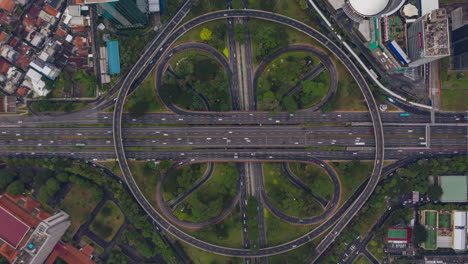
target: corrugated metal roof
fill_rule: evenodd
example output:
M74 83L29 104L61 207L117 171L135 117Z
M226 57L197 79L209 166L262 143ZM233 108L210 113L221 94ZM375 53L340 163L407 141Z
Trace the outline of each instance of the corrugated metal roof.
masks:
M116 74L120 73L120 63L119 50L118 41L110 41L106 43L107 47L108 65L109 70L109 74Z
M457 227L465 227L466 225L466 212L456 211L454 215L454 226Z
M454 230L453 243L453 249L458 250L465 250L466 248L466 237L465 230L463 229L456 229Z

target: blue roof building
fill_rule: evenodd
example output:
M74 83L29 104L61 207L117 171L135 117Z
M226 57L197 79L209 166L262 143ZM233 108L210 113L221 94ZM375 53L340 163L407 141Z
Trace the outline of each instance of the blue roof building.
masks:
M108 41L107 43L106 41L107 49L107 54L108 54L107 58L109 74L111 75L114 74L119 74L120 72L120 61L119 50L118 41Z

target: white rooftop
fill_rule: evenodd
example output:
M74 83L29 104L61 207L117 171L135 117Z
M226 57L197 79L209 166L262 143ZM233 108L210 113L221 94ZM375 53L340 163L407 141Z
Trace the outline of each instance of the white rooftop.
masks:
M421 16L425 16L424 15L429 13L434 10L439 9L439 0L423 0L425 1L421 1Z
M466 226L466 222L467 212L456 211L454 215L454 226L457 227L464 227Z
M350 5L352 6L355 11L365 16L371 16L376 15L381 12L385 9L389 2L389 0L349 0Z
M466 248L466 237L465 230L463 229L455 229L453 235L453 249L458 250L465 250Z

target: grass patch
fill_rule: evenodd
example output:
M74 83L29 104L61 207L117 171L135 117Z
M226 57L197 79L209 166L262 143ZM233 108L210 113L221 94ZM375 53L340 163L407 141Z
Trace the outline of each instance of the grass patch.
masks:
M51 93L46 97L50 98L79 97L95 97L95 93L97 86L97 82L96 78L93 73L89 73L79 68L76 72L72 73L66 71L62 71L56 81L52 85L48 85L47 88L51 89Z
M242 223L240 213L238 207L236 207L232 214L220 223L200 230L182 229L187 233L194 236L199 239L204 241L222 246L236 248L242 248L242 235L241 231L242 227Z
M193 41L202 42L214 47L221 52L227 47L227 26L226 21L222 20L217 20L213 21L207 22L193 28L188 31L178 39L175 41L174 45L183 44L181 43L189 42ZM211 39L207 40L203 40L200 35L201 31L205 28L209 30L213 33L212 34Z
M121 178L123 179L122 171L121 170L118 162L116 161L107 161L103 162L99 162L99 164L105 167Z
M60 208L66 212L70 215L71 222L71 226L67 229L66 237L72 238L81 225L87 221L90 217L90 214L96 206L99 201L95 200L92 192L89 190L81 187L76 184L74 184L61 203Z
M334 57L332 57L338 72L339 77L338 88L336 94L322 107L322 111L328 112L329 111L367 111L367 106L361 91L359 87L354 79L344 65Z
M196 1L191 10L184 19L181 24L182 24L194 18L204 14L212 12L218 10L227 9L227 2L223 0L198 0L200 1Z
M354 193L358 186L368 178L369 178L373 168L373 162L351 161L353 162L333 162L330 164L334 167L338 174L341 180L342 192L340 201L340 205L343 203Z
M360 254L357 259L352 263L355 264L372 264L372 262L365 256L366 255Z
M36 101L30 103L30 108L35 112L71 112L79 110L89 105L87 102L77 103L64 102L52 101Z
M327 200L331 199L334 192L333 184L330 178L326 172L320 167L314 164L296 163L290 163L290 167L293 173L299 178L311 189L312 193Z
M436 249L436 247L437 229L426 229L427 233L427 235L425 243L425 249Z
M156 186L159 179L159 175L156 169L152 166L153 162L129 162L128 164L132 173L133 177L135 180L138 186L148 201L153 207L153 208L157 209L156 196Z
M286 173L283 169L280 163L263 163L263 167L265 182L265 189L272 204L289 215L299 217L319 215L323 212L323 209L317 201L311 196L301 189L298 188L287 179Z
M132 94L126 98L124 111L128 111L129 113L136 116L144 114L146 112L154 112L167 111L163 105L160 101L159 97L156 93L155 82L155 69L152 72Z
M450 110L455 111L460 110L467 110L466 99L468 96L468 71L449 71L449 57L445 57L440 62L440 70L441 74L440 78L441 84L441 108L445 110Z
M124 215L118 206L112 201L107 200L97 215L92 222L90 226L91 231L97 234L106 241L111 241L123 223L125 219Z
M437 213L433 211L427 211L429 212L425 212L425 225L429 227L436 227L436 225Z
M316 227L316 225L308 226L302 226L292 225L282 221L265 209L264 212L265 217L266 233L268 246L273 246L290 241L295 238L299 237L312 230Z
M383 241L381 238L381 236L379 236L376 234L367 246L368 251L381 262L385 259L385 254L383 248L384 248Z
M231 204L232 198L236 194L236 190L235 186L239 177L239 173L234 163L230 162L231 163L216 163L213 174L209 181L207 182L192 194L186 201L175 208L174 213L179 219L194 221L204 221L209 219L218 215Z
M224 256L211 253L194 247L189 245L184 242L180 242L178 241L191 261L195 264L208 264L206 263L213 264L240 264L244 263L242 258L237 258Z

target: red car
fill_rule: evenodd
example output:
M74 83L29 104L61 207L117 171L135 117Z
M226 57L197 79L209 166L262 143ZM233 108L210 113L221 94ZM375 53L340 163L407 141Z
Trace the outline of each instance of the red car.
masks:
M374 131L372 130L368 130L368 132L372 133Z

